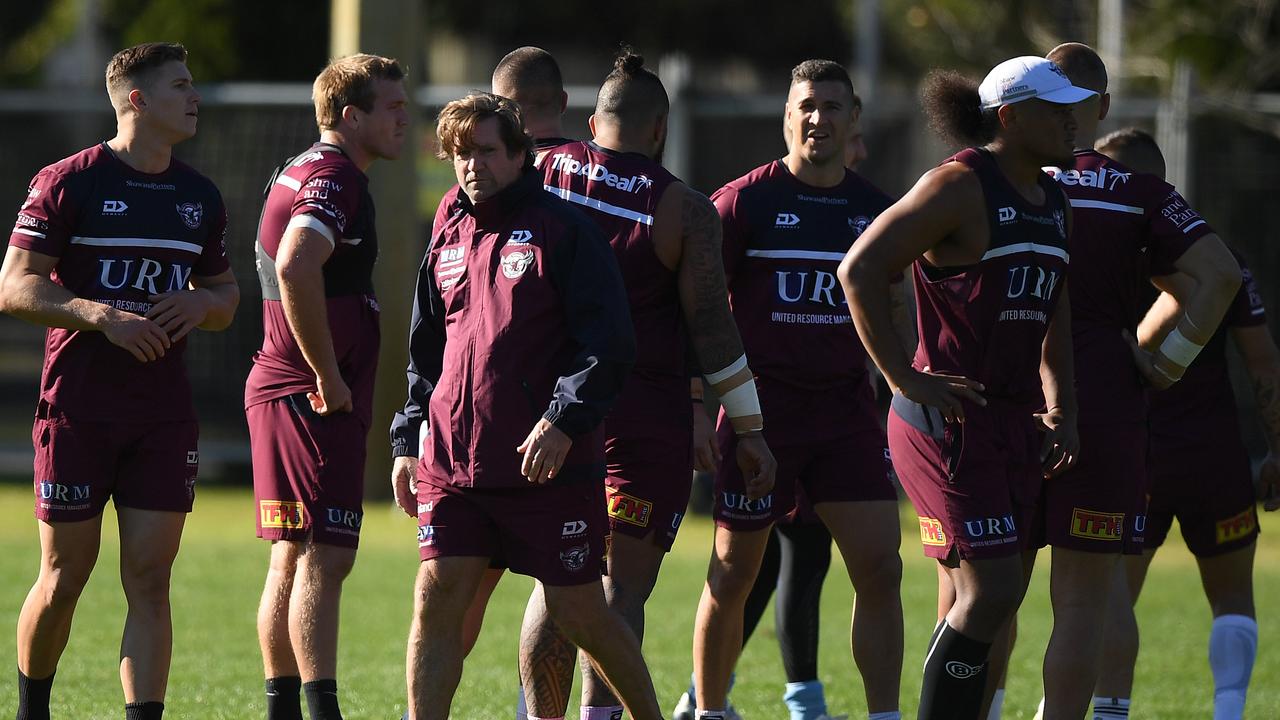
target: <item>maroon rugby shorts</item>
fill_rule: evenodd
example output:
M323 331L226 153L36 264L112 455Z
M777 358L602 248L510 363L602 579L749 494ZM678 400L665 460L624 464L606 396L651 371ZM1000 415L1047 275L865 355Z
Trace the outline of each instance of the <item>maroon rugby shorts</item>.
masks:
M715 480L714 517L717 525L731 530L748 531L766 528L789 515L796 508L798 494L812 507L825 502L856 502L895 501L897 497L893 482L884 432L875 426L865 427L841 435L827 437L810 442L774 443L767 422L764 434L777 462L777 476L772 492L756 500L748 499L745 492L746 481L736 461L737 438L728 422L722 417L717 430L722 458Z
M1020 553L1029 547L1028 530L1042 482L1039 449L1041 440L1030 411L991 404L983 408L966 402L964 423L946 422L934 408L927 408L895 394L888 420L888 443L897 475L915 508L919 522L921 542L926 556L941 560L957 555L967 560L1003 557Z
M342 547L357 548L361 529L364 470L366 454L367 427L356 414L342 412L321 416L313 411L305 394L300 393L247 407L246 414L249 428L253 470L257 536L267 540L305 540Z
M1150 476L1150 496L1146 517L1145 547L1153 549L1163 545L1175 516L1188 549L1197 557L1204 558L1224 554L1254 543L1259 533L1252 468L1247 451L1237 437L1202 445L1188 446L1184 443L1173 446L1152 439L1152 451L1148 458L1148 472Z
M457 486L428 476L421 463L417 470L418 542L421 561L447 557L489 557L491 566L506 567L518 574L530 576L549 586L574 586L599 581L604 565L607 526L603 484L598 479L561 485L531 485L527 487L481 489Z
M1147 432L1143 425L1115 423L1100 425L1092 424L1079 427L1081 450L1076 466L1064 474L1046 481L1037 515L1036 546L1048 545L1087 552L1137 554L1142 552L1145 525Z
M691 423L673 425L672 420L644 422L630 420L622 422L609 418L605 422L606 502L610 532L641 538L650 537L664 551L670 551L687 507L692 485L693 468Z
M158 511L189 513L192 508L198 469L198 426L196 422L119 423L75 421L41 400L33 427L35 517L44 522L75 522L94 518L102 512L109 498L114 498L115 506Z

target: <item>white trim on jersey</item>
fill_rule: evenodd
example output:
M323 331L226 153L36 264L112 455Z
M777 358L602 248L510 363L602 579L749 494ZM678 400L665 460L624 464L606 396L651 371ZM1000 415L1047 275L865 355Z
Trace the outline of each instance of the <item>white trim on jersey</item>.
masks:
M1036 243L1017 243L988 250L982 257L983 261L994 258L1021 252L1029 252L1054 256L1059 258L1069 263L1069 253L1064 249L1049 245L1044 245Z
M286 233L292 228L303 228L311 230L321 235L330 242L331 246L336 246L333 230L328 226L318 219L308 214L300 214L292 217L286 226L284 232Z
M608 214L649 226L653 225L653 216L641 213L577 193L566 189L544 184L544 189L548 192L571 202L595 209Z
M760 257L780 259L819 260L825 260L840 261L844 259L845 253L838 252L795 250L765 250L747 249L745 255L752 257Z
M47 238L46 234L42 233L22 227L15 227L13 232L27 235L44 239Z
M1072 198L1069 204L1073 207L1107 210L1141 215L1145 214L1145 210L1140 207L1108 202L1099 200L1079 199Z
M284 186L296 192L300 190L302 186L301 181L295 179L283 174L277 175L276 183Z
M1193 229L1205 223L1206 222L1202 219L1182 229L1184 234L1189 233Z
M73 236L70 240L71 244L105 247L135 247L160 248L187 251L199 255L203 253L204 248L199 244L176 240L153 238L102 237Z

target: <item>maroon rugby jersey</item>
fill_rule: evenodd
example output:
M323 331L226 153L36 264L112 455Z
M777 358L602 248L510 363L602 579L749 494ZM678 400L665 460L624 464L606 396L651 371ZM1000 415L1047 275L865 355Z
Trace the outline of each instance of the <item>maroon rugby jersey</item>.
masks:
M671 412L690 414L685 342L676 273L662 264L656 253L653 241L654 213L664 192L679 180L651 159L640 154L616 152L589 142L574 142L547 151L539 165L547 191L577 205L603 230L615 253L623 277L636 336L637 354L635 366L609 417L609 421L660 414L669 417Z
M855 172L846 171L843 181L832 188L815 187L799 181L780 159L760 167L722 187L713 196L724 227L723 255L731 305L753 370L762 380L817 391L868 383L867 356L854 327L836 271L845 254L871 221L894 201Z
M1046 197L1043 206L1030 203L1009 183L989 151L972 147L950 158L971 168L983 187L989 230L989 245L981 260L972 266L936 268L919 259L913 265L920 342L912 365L918 370L929 367L932 372L962 375L985 385L984 397L1034 408L1042 404L1040 369L1042 343L1061 292L1069 259L1067 245L1066 198L1047 174L1038 179Z
M1167 390L1149 393L1150 418L1149 425L1153 452L1166 452L1191 445L1222 447L1227 441L1241 442L1238 414L1229 377L1226 347L1230 328L1259 326L1266 324L1266 314L1255 280L1239 254L1234 254L1242 269L1242 283L1221 324L1180 380ZM1153 300L1156 293L1150 292L1147 297Z
M1151 266L1171 266L1195 240L1214 231L1170 184L1151 174L1138 173L1093 150L1077 150L1074 169L1045 169L1059 181L1073 208L1072 261L1069 276L1079 420L1083 424L1110 422L1142 422L1145 416L1144 389L1121 330L1135 332L1140 300Z
M212 277L228 270L225 246L226 212L220 194L212 182L175 158L162 173L148 174L131 168L103 142L43 169L33 179L9 241L10 245L59 259L50 278L78 296L143 316L152 306L150 295L188 288L190 277ZM101 332L51 328L47 331L40 397L69 417L91 421L142 422L191 420L195 417L183 356L187 340L178 340L158 361L141 363L125 350L110 343Z
M341 375L352 392L353 411L367 423L371 422L373 389L379 349L379 310L372 288L372 273L378 252L373 203L365 174L335 145L318 143L288 162L277 174L268 190L258 230L256 250L259 279L263 292L263 343L255 358L245 389L246 407L297 393L316 391L316 378L288 326L280 299L275 260L284 233L293 226L314 230L334 244L334 251L322 267L329 327Z

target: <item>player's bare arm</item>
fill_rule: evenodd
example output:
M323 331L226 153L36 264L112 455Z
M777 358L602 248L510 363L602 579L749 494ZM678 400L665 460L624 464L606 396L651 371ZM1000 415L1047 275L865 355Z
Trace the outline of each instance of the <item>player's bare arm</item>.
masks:
M171 344L170 338L158 324L146 318L116 309L104 304L78 297L49 278L59 258L10 246L0 269L0 311L30 322L50 327L101 331L110 342L128 351L140 362L152 361L162 357Z
M906 283L906 281L890 282L889 287L890 313L895 331L907 356L911 356L914 352L917 344L915 320L912 315L907 296Z
M1280 510L1280 352L1266 325L1231 328L1231 336L1239 352L1253 389L1257 414L1263 428L1268 447L1268 454L1261 463L1257 484L1258 498L1263 504L1266 511Z
M972 230L976 227L985 236L985 203L979 181L966 169L950 164L928 171L909 193L879 216L842 260L838 273L859 337L892 388L913 401L938 408L948 420L963 420L962 398L985 406L981 384L968 378L914 371L893 321L889 289L890 279L922 255L935 266L969 265L978 261L987 241Z
M683 312L693 347L703 371L708 375L732 366L740 358L745 358L745 352L737 326L729 306L722 252L722 228L720 216L714 204L706 197L684 185L673 185L664 195L658 207L659 219L665 228L676 224L665 220L679 200L679 258L677 283ZM777 464L758 429L739 431L738 461L747 479L747 494L753 498L762 497L772 489ZM655 242L661 247L662 237L656 233Z
M1163 290L1138 324L1136 341L1139 346L1149 352L1154 352L1166 335L1176 327L1183 314L1183 310L1177 298L1186 296L1183 292L1188 292L1194 283L1184 276L1174 275L1161 278L1153 278L1153 283ZM1174 284L1173 280L1186 281ZM1180 285L1182 290L1174 289Z
M175 342L197 327L204 330L218 331L227 328L233 320L240 294L233 272L229 269L217 275L204 277L193 276L187 289L153 295L149 298L154 304L145 316L158 324Z
M722 458L713 420L705 407L705 387L702 377L693 377L690 382L690 396L693 407L693 435L694 469L700 472L715 472Z
M1168 388L1181 377L1199 349L1210 339L1219 325L1239 287L1240 273L1238 265L1218 236L1212 234L1205 236L1192 245L1175 262L1176 273L1152 277L1151 282L1162 291L1139 325L1136 338L1129 338L1137 368L1149 384L1158 389Z
M277 257L277 277L280 287L281 301L287 322L296 339L305 359L316 375L318 392L310 395L312 408L321 415L352 410L352 395L340 373L328 324L322 266L332 253L334 246L327 238L311 229L295 227L288 230L282 239Z
M1041 451L1042 467L1047 477L1054 477L1071 468L1075 463L1080 451L1080 443L1077 431L1078 408L1075 395L1074 356L1071 333L1071 316L1068 289L1064 282L1056 310L1049 324L1043 341L1040 372L1046 410L1036 416L1046 429Z
M1179 326L1191 341L1203 344L1211 337L1220 323L1237 292L1241 282L1240 267L1222 241L1215 233L1201 238L1189 247L1174 263L1176 269L1187 276L1197 284L1184 301L1185 319Z

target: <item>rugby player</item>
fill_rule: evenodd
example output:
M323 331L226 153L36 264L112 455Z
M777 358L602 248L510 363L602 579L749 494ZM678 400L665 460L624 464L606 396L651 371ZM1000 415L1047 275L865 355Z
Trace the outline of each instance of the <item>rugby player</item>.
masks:
M1072 107L1096 93L1072 85L1057 67L1042 58L1019 57L995 66L980 85L951 72L935 72L928 77L921 99L934 127L949 141L971 146L924 176L907 195L882 214L841 263L840 276L860 338L895 392L888 424L893 464L918 513L925 554L943 564L957 591L956 601L934 632L925 660L919 718L977 718L982 704L990 645L1021 603L1034 555L1028 530L1044 473L1055 474L1071 464L1077 451L1069 313L1065 283L1071 213L1064 194L1040 167L1071 160L1076 126ZM891 321L889 279L912 263L920 341L913 361L909 361Z
M807 502L798 496L796 511L776 522L770 535L757 577L744 606L743 629L743 647L752 635L776 589L775 617L776 633L786 679L783 698L793 720L822 720L826 714L825 691L818 677L818 639L821 592L831 559L831 535ZM848 138L844 159L845 168L854 172L867 157L861 122L862 100L855 92L852 104L856 117ZM694 720L696 708L694 680L691 676L690 685L673 710L673 720ZM712 427L710 442L699 442L705 462L698 465L699 472L715 472L718 452ZM900 316L907 328L905 336L914 338L914 328L903 304ZM896 301L905 302L903 284L896 283L891 286ZM695 407L695 421L707 416ZM732 703L727 703L725 712L732 718ZM784 141L791 141L784 129Z
M620 395L604 421L607 501L610 537L604 586L609 605L626 618L638 638L643 636L645 602L654 587L663 558L670 551L689 500L693 470L692 407L686 366L686 333L704 372L712 377L746 357L726 296L720 244L720 219L713 204L660 166L670 102L660 79L643 65L644 58L625 47L602 85L590 124L593 141L566 144L548 151L540 163L546 190L580 206L604 231L616 254L625 284L637 341L637 361ZM563 715L568 697L551 697L571 684L572 663L548 635L556 633L543 604L534 599L526 613L521 665L529 713L539 717ZM581 712L583 720L609 720L623 709L604 682L585 662ZM775 463L759 431L743 428L737 458L744 474L771 482ZM754 380L745 374L717 387L718 395L728 396L730 420L739 421L734 392L754 394Z
M1094 696L1094 717L1109 720L1128 717L1139 638L1132 611L1155 553L1167 536L1175 516L1188 547L1196 558L1213 619L1209 643L1209 663L1214 679L1214 720L1240 720L1259 641L1251 578L1258 531L1251 463L1241 437L1238 412L1228 374L1226 347L1228 338L1234 342L1252 385L1269 450L1260 467L1257 497L1269 512L1280 506L1276 482L1280 475L1280 352L1267 328L1265 310L1253 277L1238 255L1244 280L1220 327L1175 386L1150 395L1148 474L1150 499L1146 512L1146 531L1142 556L1125 558L1123 578L1113 591L1107 631L1108 652L1104 652ZM1189 297L1195 281L1167 266L1151 268L1168 291L1157 298L1136 332L1142 348L1156 350L1184 312L1177 298ZM1164 159L1151 135L1131 128L1109 134L1097 142L1094 149L1133 171L1164 178Z
M1070 200L1076 225L1070 248L1071 324L1079 407L1081 461L1058 481L1046 483L1041 502L1038 544L1052 546L1051 581L1054 626L1044 658L1045 720L1082 718L1088 710L1102 653L1107 595L1097 589L1110 586L1122 554L1141 554L1146 506L1147 411L1143 381L1159 389L1176 382L1217 328L1240 284L1240 268L1212 229L1173 187L1154 176L1137 173L1092 150L1099 123L1109 111L1106 68L1093 49L1078 43L1066 43L1047 54L1075 85L1096 93L1077 107L1074 157L1050 171ZM1185 298L1183 319L1154 353L1140 352L1130 346L1148 266L1172 266L1195 281L1195 291Z
M724 226L724 261L732 307L748 352L754 357L762 411L771 419L764 433L779 461L778 482L768 494L757 494L736 464L722 463L716 478L714 548L694 630L694 664L698 718L725 718L729 678L742 648L744 604L754 582L774 522L792 511L801 492L834 537L857 593L852 630L853 657L862 676L871 718L897 718L902 652L898 515L883 433L876 413L863 350L852 327L834 275L839 261L871 220L892 203L891 199L844 166L846 143L857 118L852 84L844 68L830 61L809 60L793 68L784 124L790 138L788 155L727 184L713 196ZM741 444L723 415L719 426L720 454L731 455Z
M0 276L0 311L49 328L34 428L35 509L41 546L40 572L22 607L17 626L18 720L48 720L52 679L68 640L77 601L98 557L104 505L114 498L119 522L122 585L128 607L121 646L120 674L128 720L151 720L162 716L173 644L168 582L187 513L191 512L198 466L197 424L183 358L187 335L192 329L221 330L231 323L240 295L225 252L226 209L214 183L171 156L173 146L195 135L200 99L186 65L187 50L175 43L147 43L119 51L106 66L106 88L118 122L116 136L42 169L33 179L11 235Z
M635 358L634 334L617 262L597 227L573 206L546 193L514 101L480 92L446 105L436 126L441 158L452 161L461 188L460 207L433 238L420 271L410 341L409 400L396 421L392 437L420 437L422 455L416 470L416 507L407 502L409 477L398 476L396 496L405 512L418 511L420 558L407 663L410 719L446 718L463 668L462 621L492 560L540 581L549 615L565 634L587 654L634 718L661 717L636 636L606 603L600 579L605 537L603 420Z
M409 117L402 68L394 59L362 54L334 60L317 76L312 89L320 140L278 168L268 187L256 242L257 266L262 289L264 338L245 386L245 404L251 442L258 536L272 543L269 567L258 615L258 634L263 657L269 720L301 720L299 690L304 691L312 720L340 719L336 679L339 603L343 582L354 564L362 522L363 478L379 344L379 310L371 280L379 247L366 171L376 159L394 159L400 154Z

